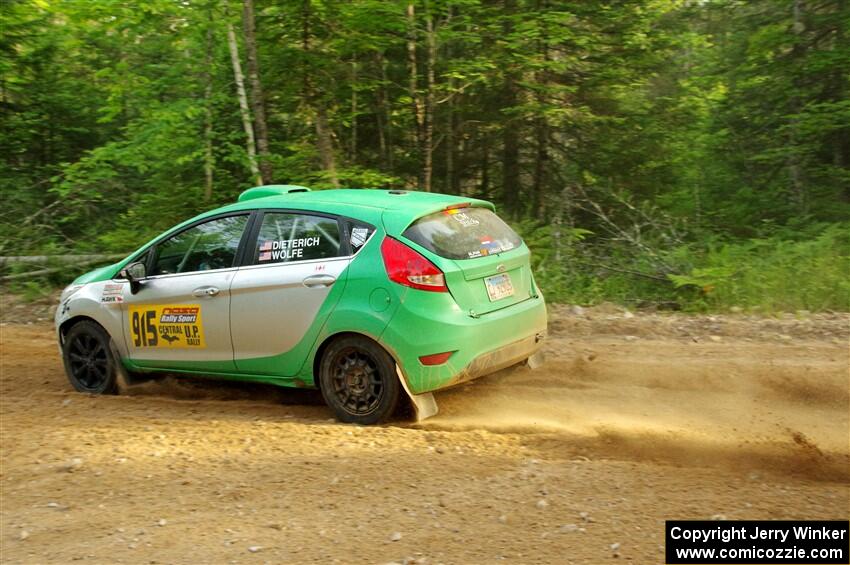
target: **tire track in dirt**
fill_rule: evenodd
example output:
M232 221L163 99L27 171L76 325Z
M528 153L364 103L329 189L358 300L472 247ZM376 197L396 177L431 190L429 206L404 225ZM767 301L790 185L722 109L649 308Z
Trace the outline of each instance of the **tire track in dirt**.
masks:
M731 519L834 519L846 517L850 496L847 468L847 366L845 349L831 341L832 328L824 336L798 341L726 339L721 342L653 333L654 320L638 338L591 331L570 318L571 333L555 331L547 346L548 361L541 369L513 368L438 395L441 414L418 425L401 420L368 429L336 424L315 392L197 379L171 378L130 388L124 396L94 397L73 393L63 373L50 325L0 325L0 538L4 561L12 563L92 563L363 562L491 563L495 561L596 563L612 559L610 546L617 542L621 559L642 563L662 561L664 519L727 517Z
M566 457L591 456L663 462L679 465L737 467L799 475L818 480L850 481L850 457L847 439L850 435L850 391L846 353L838 345L822 340L791 344L764 342L697 343L681 339L616 339L609 336L574 339L556 331L546 345L547 362L538 370L516 367L437 394L440 415L419 424L397 421L393 425L430 430L455 431L481 430L524 435L528 446ZM291 417L324 420L330 417L318 392L253 384L171 376L123 389L123 394L142 402L168 400L184 402L194 412L219 402L268 405ZM1 380L0 391L11 396L67 392L69 388L54 353L53 334L42 325L4 327L4 371L17 371L27 382Z
M437 395L441 414L421 424L424 429L483 429L532 435L541 449L556 449L568 455L592 454L614 458L661 461L679 465L747 468L794 474L818 480L850 482L850 392L846 354L836 344L812 342L791 345L767 343L698 344L680 340L637 340L587 339L578 341L556 336L547 345L548 362L535 372L521 366Z

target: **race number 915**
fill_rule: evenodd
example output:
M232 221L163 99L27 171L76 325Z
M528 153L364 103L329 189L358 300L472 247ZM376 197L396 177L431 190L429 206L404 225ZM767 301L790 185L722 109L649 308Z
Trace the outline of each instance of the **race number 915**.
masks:
M154 346L158 345L157 327L154 321L156 317L156 312L151 310L141 312L137 311L133 311L131 317L131 322L134 346L138 347Z

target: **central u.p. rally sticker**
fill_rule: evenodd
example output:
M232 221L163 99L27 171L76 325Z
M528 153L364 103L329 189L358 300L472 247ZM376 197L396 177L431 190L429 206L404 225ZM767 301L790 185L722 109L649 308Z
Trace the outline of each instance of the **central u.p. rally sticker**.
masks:
M132 305L129 310L129 325L133 346L141 348L155 347L160 348L205 348L205 343L202 319L202 310L200 305Z

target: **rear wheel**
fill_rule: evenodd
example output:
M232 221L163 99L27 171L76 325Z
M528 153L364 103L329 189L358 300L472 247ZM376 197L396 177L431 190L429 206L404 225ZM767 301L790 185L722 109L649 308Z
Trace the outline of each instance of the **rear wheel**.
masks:
M107 394L114 393L117 389L117 364L110 347L110 337L102 327L92 322L83 321L73 326L66 335L63 346L63 359L66 373L72 385L77 391L93 394Z
M384 421L394 412L398 402L400 385L396 374L394 361L388 353L373 341L362 336L347 336L339 339L328 346L321 361L319 375L321 390L326 402L341 422L369 425Z

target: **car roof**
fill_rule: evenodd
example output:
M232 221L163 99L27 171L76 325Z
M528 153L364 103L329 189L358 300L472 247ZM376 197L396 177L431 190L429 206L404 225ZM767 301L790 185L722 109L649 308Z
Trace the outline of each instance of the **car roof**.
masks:
M449 206L468 204L495 210L494 205L487 201L473 198L417 191L366 189L333 189L312 191L303 187L272 185L249 189L241 194L241 201L202 213L176 225L147 242L121 261L106 268L109 278L157 241L164 239L199 220L230 212L275 208L321 212L347 217L375 224L383 223L386 232L392 235L399 235L416 219L444 209ZM246 199L245 194L252 191L257 195Z
M264 186L250 189L242 193L238 202L203 214L205 216L229 211L274 208L308 210L350 217L373 223L381 221L382 216L389 232L394 233L404 229L415 220L425 215L453 206L465 204L495 209L491 203L480 199L435 193L416 191L372 189L333 189L312 191L303 187L285 186Z
M277 187L257 187L241 193L240 200L259 203L263 205L276 204L286 205L296 203L344 204L384 209L431 207L436 204L443 204L448 205L475 200L458 196L418 191L371 189L334 189L310 191L301 187L296 188L292 191L246 199L245 196L254 191L262 189L268 190L267 194ZM284 190L289 187L280 187Z

